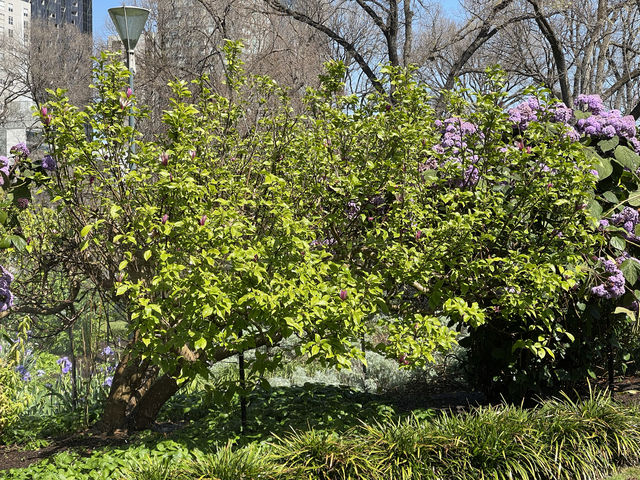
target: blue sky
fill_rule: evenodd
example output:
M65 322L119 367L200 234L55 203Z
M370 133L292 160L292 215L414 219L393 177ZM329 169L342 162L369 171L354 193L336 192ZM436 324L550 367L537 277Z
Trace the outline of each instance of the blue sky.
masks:
M116 0L93 0L93 28L94 36L97 40L104 39L108 33L106 26L107 19L111 21L108 17L108 8L124 4L129 5L135 4L135 1L131 0L120 1ZM455 15L459 10L459 0L438 0L448 14Z

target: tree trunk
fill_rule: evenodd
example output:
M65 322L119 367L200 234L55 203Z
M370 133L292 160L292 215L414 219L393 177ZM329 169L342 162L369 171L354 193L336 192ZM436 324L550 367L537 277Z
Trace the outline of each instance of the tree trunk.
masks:
M176 380L165 373L153 383L141 397L132 411L128 418L128 427L134 431L144 430L150 427L156 419L159 412L162 407L186 382L182 384L178 384Z
M136 405L144 395L153 380L154 375L157 375L157 369L151 368L148 360L142 361L137 357L133 357L131 353L126 353L122 358L114 373L111 389L101 418L97 426L100 431L107 433L112 433L117 430L127 430L127 415L130 409ZM128 348L130 348L137 339L137 334L134 334L134 339Z

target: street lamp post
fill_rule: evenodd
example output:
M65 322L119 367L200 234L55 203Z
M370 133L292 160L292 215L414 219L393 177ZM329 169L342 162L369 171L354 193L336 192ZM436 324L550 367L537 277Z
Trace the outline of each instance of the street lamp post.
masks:
M109 9L109 14L116 28L127 54L127 67L130 73L129 84L133 92L133 85L135 69L135 60L134 51L146 22L149 14L149 10L144 8L129 6L123 6L119 7L114 7ZM134 118L130 110L129 121L129 126L134 128Z

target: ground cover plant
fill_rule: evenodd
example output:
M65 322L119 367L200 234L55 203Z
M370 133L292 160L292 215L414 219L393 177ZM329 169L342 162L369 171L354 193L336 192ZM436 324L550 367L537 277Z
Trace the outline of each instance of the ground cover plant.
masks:
M473 385L492 395L518 399L573 386L605 365L612 387L614 370L632 366L640 264L635 257L640 158L633 119L605 109L596 96L579 96L574 110L556 101L543 89L528 89L526 101L510 109L500 71L489 70L482 91L450 91L445 116L435 115L429 92L406 70L385 67L381 80L392 94L375 92L365 98L344 94L344 65L330 63L318 89L307 91L305 114L294 116L285 90L268 78L243 73L239 43L226 44L226 84L214 87L207 79L172 84L175 98L164 114L165 135L145 139L124 121L129 113L144 122L145 111L127 85L127 70L109 53L96 60L94 102L80 111L58 90L38 113L44 129L43 158L36 160L25 146L16 146L12 160L2 159L4 266L0 278L1 316L24 315L19 340L6 335L6 347L16 354L1 361L8 380L0 396L5 442L37 444L50 434L85 424L107 434L125 434L151 427L157 419L199 421L166 446L151 434L152 446L93 455L85 464L72 452L39 466L46 475L91 475L109 467L108 475L145 478L256 477L259 471L272 478L570 478L595 478L617 464L634 463L636 412L600 396L583 401L551 401L529 411L506 406L478 410L462 417L416 413L408 420L385 398L371 398L375 368L367 360L386 357L393 367L422 369L461 342ZM284 371L291 359L325 372L353 368L362 373L361 391L272 388L273 372ZM66 333L65 349L50 372L52 359L26 348L43 316L62 320L52 337ZM110 319L77 320L100 299L103 315L117 319L127 344L115 350ZM213 405L231 405L238 398L241 417L222 414ZM38 310L24 295L38 285L44 300ZM246 417L258 408L275 416L253 415L253 432ZM219 443L210 446L204 438L214 432ZM585 427L600 432L588 438ZM292 415L299 406L306 416Z
M377 421L372 418L349 426L327 425L328 429L310 429L292 431L283 425L274 434L260 428L264 443L240 438L225 440L224 419L218 419L217 436L205 435L199 438L192 429L175 433L170 439L149 435L140 437L131 445L119 445L82 455L66 452L27 468L3 472L2 479L86 479L99 478L122 479L204 478L229 479L316 479L459 479L506 478L552 479L601 478L618 466L637 462L640 437L638 433L639 412L636 408L617 405L605 391L583 400L564 398L549 401L531 409L505 405L475 408L465 414L425 412L421 415L398 417ZM350 403L343 397L343 407ZM323 410L319 402L314 409ZM301 420L305 411L299 410Z

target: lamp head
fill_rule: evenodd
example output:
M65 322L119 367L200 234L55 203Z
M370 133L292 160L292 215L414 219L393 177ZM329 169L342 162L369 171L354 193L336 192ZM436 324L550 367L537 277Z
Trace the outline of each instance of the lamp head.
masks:
M123 6L119 7L114 7L109 9L109 14L117 30L121 40L126 50L130 52L134 50L137 44L149 14L149 10L144 8L129 6Z

